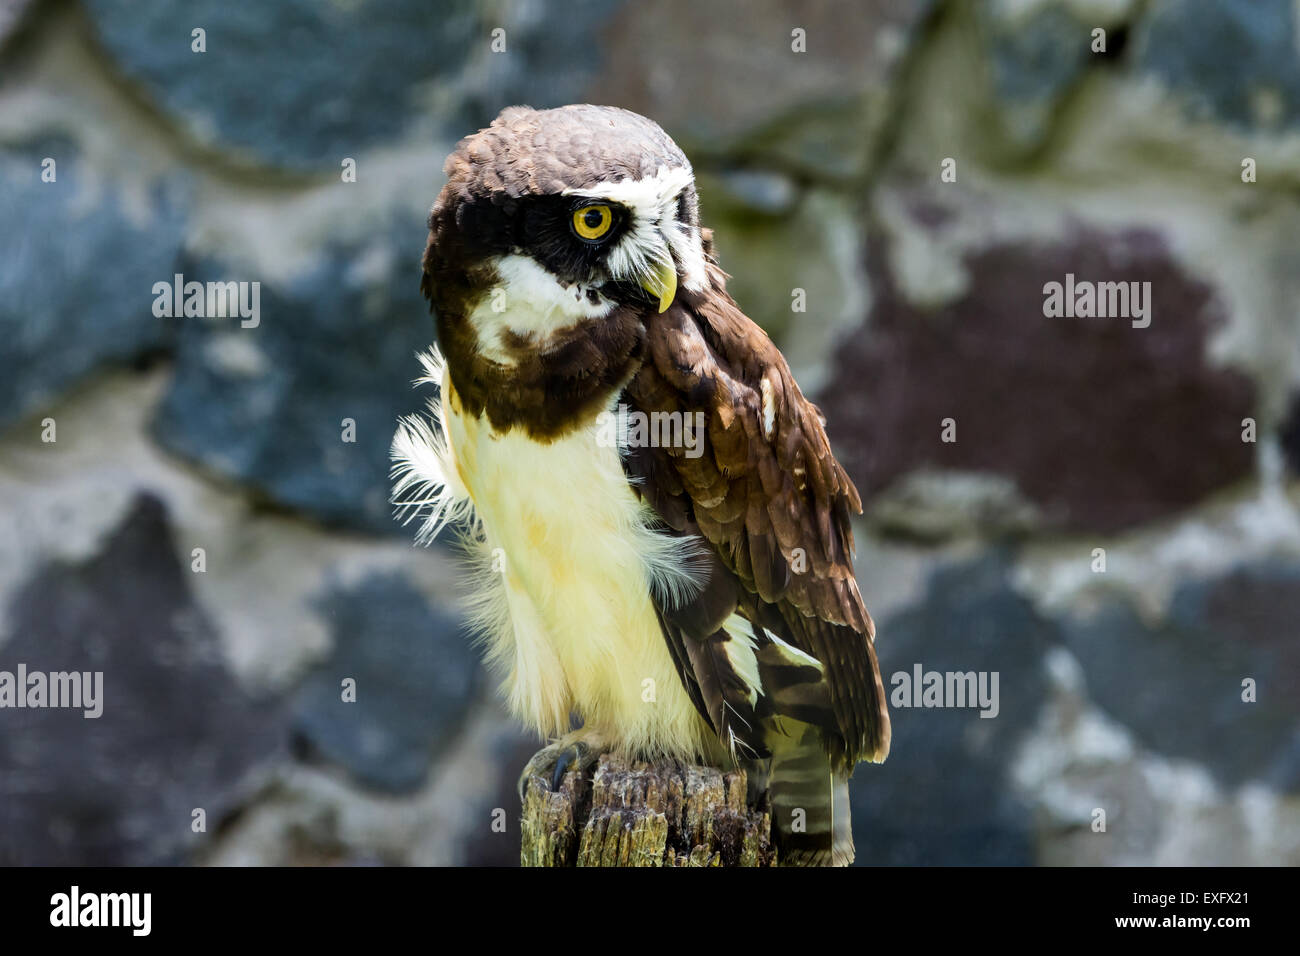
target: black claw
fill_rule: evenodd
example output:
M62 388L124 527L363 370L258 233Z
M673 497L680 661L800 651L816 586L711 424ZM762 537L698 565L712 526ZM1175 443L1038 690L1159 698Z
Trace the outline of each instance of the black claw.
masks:
M554 769L551 788L553 792L558 792L560 788L564 775L568 768L574 761L577 755L576 748L571 748L566 750L557 758Z

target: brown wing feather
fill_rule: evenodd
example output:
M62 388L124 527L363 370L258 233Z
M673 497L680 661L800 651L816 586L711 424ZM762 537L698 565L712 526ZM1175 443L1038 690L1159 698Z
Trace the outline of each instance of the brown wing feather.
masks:
M647 359L625 394L643 412L703 412L707 430L702 454L689 458L685 448L640 449L628 466L638 479L633 483L671 527L680 532L697 530L716 550L722 564L757 601L741 601L741 610L824 665L836 727L824 727L832 754L850 766L860 759L883 759L889 748L890 730L884 692L873 647L874 629L852 570L853 541L849 514L862 512L859 494L831 451L820 411L801 394L782 355L764 332L742 313L725 290L725 274L710 262L708 287L699 293L681 292L671 308L649 320Z

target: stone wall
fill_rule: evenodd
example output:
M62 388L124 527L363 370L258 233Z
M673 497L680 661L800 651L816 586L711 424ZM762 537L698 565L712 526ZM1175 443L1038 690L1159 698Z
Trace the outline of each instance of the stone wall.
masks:
M445 548L415 549L387 505L387 450L397 417L421 406L414 355L433 335L418 283L425 219L451 145L511 103L605 102L656 118L694 160L704 215L739 303L780 342L867 501L858 543L860 586L878 622L881 667L897 693L917 670L997 674L997 709L895 707L893 755L852 782L861 863L1300 864L1300 22L1292 0L1048 0L813 2L362 0L147 4L115 0L0 0L0 668L104 671L104 713L0 709L0 863L507 864L518 861L517 773L536 744L507 720L464 632L455 564ZM156 316L154 285L184 281L260 283L258 321ZM1067 278L1149 288L1141 315L1048 315L1045 286ZM356 703L340 703L341 679L356 681Z

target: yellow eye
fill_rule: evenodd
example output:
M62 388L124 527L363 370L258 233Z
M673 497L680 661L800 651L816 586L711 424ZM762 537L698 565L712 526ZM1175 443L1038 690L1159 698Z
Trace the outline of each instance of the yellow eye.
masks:
M587 205L574 211L572 219L572 227L577 236L584 240L591 241L599 239L608 233L613 223L613 213L610 207L606 205Z

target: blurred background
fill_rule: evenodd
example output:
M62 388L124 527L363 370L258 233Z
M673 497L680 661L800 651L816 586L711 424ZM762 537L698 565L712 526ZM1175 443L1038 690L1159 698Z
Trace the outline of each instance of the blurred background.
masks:
M893 756L852 781L860 864L1300 864L1300 6L1290 0L956 0L853 2L278 0L255 4L126 0L0 0L0 670L103 670L105 704L97 721L68 710L0 710L0 864L517 864L517 773L538 744L506 719L462 629L455 564L446 548L415 549L387 505L388 446L398 417L421 406L414 355L434 334L417 285L427 217L450 147L510 104L610 103L659 121L694 160L705 219L739 304L771 333L829 419L832 442L865 496L857 563L884 670L997 671L999 716L954 709L895 709ZM1045 316L1043 285L1079 280L1151 282L1151 322ZM260 321L154 317L154 285L185 280L260 282ZM357 703L339 702L343 678L356 679Z

